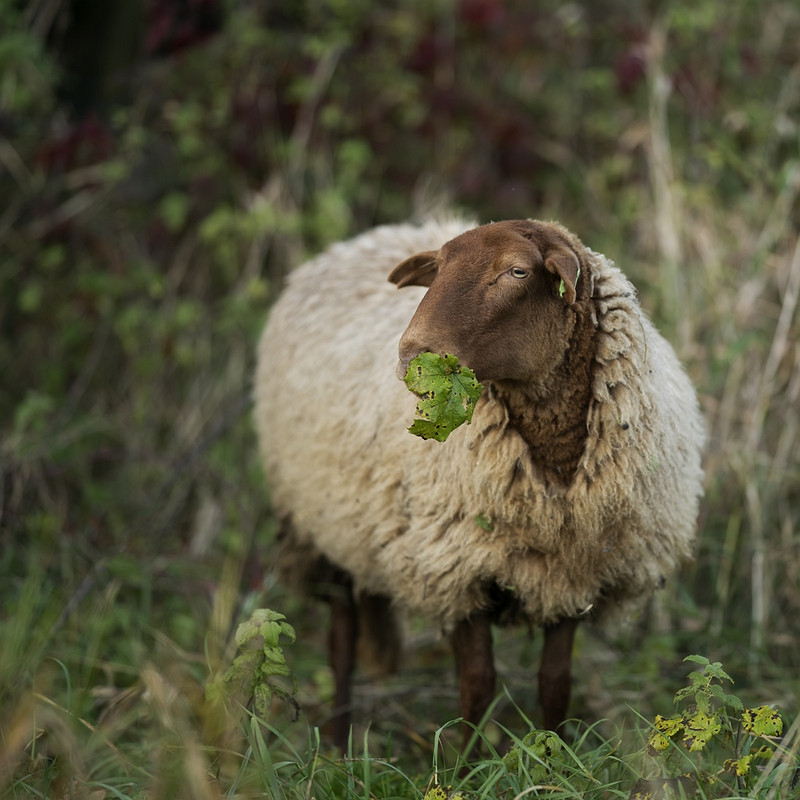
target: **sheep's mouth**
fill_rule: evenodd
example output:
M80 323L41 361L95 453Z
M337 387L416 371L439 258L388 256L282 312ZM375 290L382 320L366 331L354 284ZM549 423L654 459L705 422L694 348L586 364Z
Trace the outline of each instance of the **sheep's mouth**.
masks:
M457 358L451 354L440 356L432 352L423 352L410 360L404 376L404 381L409 391L418 397L416 412L417 417L409 428L409 432L424 439L434 439L443 443L455 428L471 421L475 406L484 388L471 369L459 364ZM401 355L400 370L404 360Z

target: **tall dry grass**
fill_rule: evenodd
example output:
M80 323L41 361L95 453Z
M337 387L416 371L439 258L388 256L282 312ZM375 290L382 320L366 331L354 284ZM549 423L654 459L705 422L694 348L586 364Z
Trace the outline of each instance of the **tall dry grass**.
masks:
M763 98L765 114L776 121L772 137L743 169L743 190L731 196L719 195L688 175L690 152L674 152L669 111L670 83L665 74L666 31L658 24L652 29L646 56L650 100L647 157L652 207L652 238L657 270L653 279L661 313L700 390L709 425L709 441L706 454L707 494L700 522L700 551L690 589L701 609L713 644L728 655L744 647L751 680L758 682L763 665L798 666L798 615L800 608L800 548L798 490L800 455L798 436L800 373L798 366L798 293L800 289L800 234L797 205L800 188L800 160L789 158L772 175L770 154L779 147L779 124L800 90L800 65L781 77L774 96Z

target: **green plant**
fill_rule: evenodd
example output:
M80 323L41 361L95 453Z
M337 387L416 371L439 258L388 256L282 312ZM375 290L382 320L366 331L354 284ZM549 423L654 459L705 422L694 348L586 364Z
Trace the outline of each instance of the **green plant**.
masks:
M533 783L539 783L546 779L548 775L560 770L564 763L564 744L558 735L550 731L534 730L525 735L520 742L516 743L503 758L503 762L509 770L527 769Z
M780 751L783 722L779 712L770 706L746 707L738 697L725 691L722 685L734 682L719 662L712 662L700 655L690 655L684 660L699 664L703 668L689 673L689 684L674 695L675 706L684 706L679 714L668 717L656 715L648 741L646 755L660 775L646 779L638 785L657 784L686 788L696 787L723 797L729 790L750 791L766 777L761 769L769 765L773 770L786 761L775 754ZM793 761L796 756L789 756L788 761ZM636 786L631 797L636 796Z
M242 689L248 701L251 697L255 712L262 720L267 718L274 698L278 697L296 707L293 695L297 685L284 655L283 646L294 642L296 638L294 628L286 621L285 615L266 609L256 609L249 620L239 625L235 635L236 644L242 651L224 673L213 680L206 686L206 697L211 703L219 702L225 689L230 692ZM287 689L275 682L275 678L289 678L291 688Z

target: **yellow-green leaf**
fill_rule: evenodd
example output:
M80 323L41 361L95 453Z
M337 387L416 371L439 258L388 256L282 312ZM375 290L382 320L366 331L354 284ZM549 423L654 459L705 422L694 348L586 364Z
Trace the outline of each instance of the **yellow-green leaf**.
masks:
M742 777L747 776L750 772L753 755L745 755L738 759L728 759L724 761L723 768L725 771L738 777Z
M656 715L654 722L654 727L666 736L672 738L682 730L686 723L685 719L682 715L665 718L660 715Z
M783 723L778 711L767 705L763 705L755 708L745 708L742 713L742 722L744 729L757 735L762 736L778 736L782 734L783 730Z
M721 728L721 722L718 716L714 715L710 716L700 711L688 718L683 737L683 745L691 752L702 750L714 735L720 732Z

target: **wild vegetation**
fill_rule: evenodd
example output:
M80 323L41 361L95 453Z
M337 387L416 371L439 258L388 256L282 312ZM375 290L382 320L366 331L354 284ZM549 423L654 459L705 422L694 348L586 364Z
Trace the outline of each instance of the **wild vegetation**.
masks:
M657 791L647 780L670 779L670 790L710 797L800 797L797 778L800 609L800 365L799 361L800 231L800 10L792 0L555 2L306 0L120 1L0 0L0 792L7 797L175 798L260 797L623 797ZM697 557L630 629L614 636L586 629L577 641L575 713L585 721L565 730L563 740L528 731L537 640L501 635L496 646L506 690L494 707L498 724L482 732L486 757L461 775L451 735L455 687L444 648L433 632L413 625L410 639L422 666L383 682L360 680L356 716L374 724L355 727L349 759L336 759L318 733L332 685L321 656L324 609L298 605L270 576L268 546L275 531L248 414L255 339L286 272L305 257L372 224L417 217L446 205L482 219L559 218L591 247L615 259L641 290L643 304L679 351L700 392L711 433ZM235 633L261 607L278 615L254 618L275 639L236 662L253 629ZM707 657L679 700L685 672L685 655ZM701 710L709 747L692 748ZM764 705L779 709L783 732L768 726ZM296 716L286 672L298 679ZM259 668L256 685L240 669ZM262 702L244 705L254 689Z

